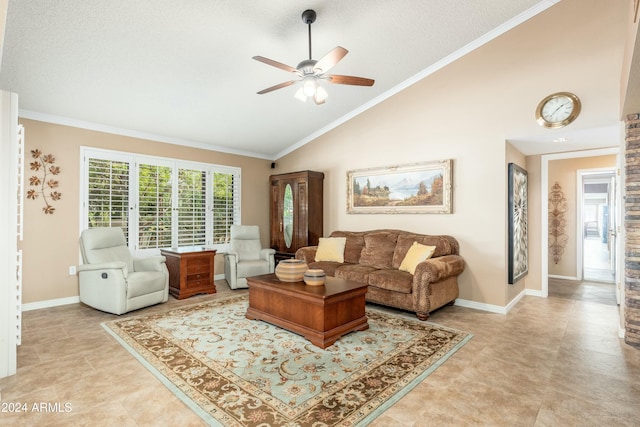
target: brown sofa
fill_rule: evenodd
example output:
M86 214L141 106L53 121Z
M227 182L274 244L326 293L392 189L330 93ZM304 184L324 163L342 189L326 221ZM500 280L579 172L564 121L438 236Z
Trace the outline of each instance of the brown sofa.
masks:
M345 237L344 262L324 261L315 262L317 245L300 248L296 253L296 258L304 260L310 268L319 268L324 270L327 275L369 284L366 299L370 302L415 312L419 320L427 320L430 312L447 304L452 305L459 294L457 279L464 269L464 260L459 254L459 244L454 237L443 235L426 235L391 229L382 229L362 232L334 231L329 237ZM413 275L398 269L413 242L436 247L432 257L418 264Z

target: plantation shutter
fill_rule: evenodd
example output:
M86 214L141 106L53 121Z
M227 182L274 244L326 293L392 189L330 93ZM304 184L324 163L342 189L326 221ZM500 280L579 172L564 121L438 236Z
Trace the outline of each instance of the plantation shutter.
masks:
M83 229L97 227L122 227L129 247L138 255L159 253L158 248L186 246L215 246L220 250L225 250L228 243L231 225L240 223L240 188L241 168L208 164L159 157L143 156L130 153L81 147L83 162L81 181L81 192L83 200L81 216Z
M204 246L206 242L206 172L203 170L179 169L178 176L178 246L194 246L199 245Z
M234 172L229 173L213 172L213 201L212 205L213 219L213 244L225 244L230 242L230 227L234 224L240 224L240 178L239 174Z
M129 179L130 165L127 161L93 158L87 158L87 197L85 205L87 228L102 227L122 227L128 242L129 228Z
M145 164L139 164L138 170L138 250L167 247L173 246L172 241L172 168L168 166Z

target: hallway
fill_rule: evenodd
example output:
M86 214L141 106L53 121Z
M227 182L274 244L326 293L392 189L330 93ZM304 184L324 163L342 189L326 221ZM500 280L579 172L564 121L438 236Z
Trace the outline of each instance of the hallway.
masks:
M598 236L584 238L584 248L583 246L584 255L583 280L588 281L604 282L612 284L615 283L615 275L610 268L610 256L607 244L602 242L602 238Z

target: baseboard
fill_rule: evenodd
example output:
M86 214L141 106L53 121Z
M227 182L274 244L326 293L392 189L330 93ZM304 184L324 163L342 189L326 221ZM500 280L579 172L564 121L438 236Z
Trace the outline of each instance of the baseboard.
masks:
M71 297L49 300L30 303L22 304L22 312L28 311L65 305L72 304L80 302L79 296L74 296L76 297ZM224 280L225 278L224 274L220 274L218 275L214 275L214 280Z
M455 305L467 308L470 308L493 313L502 314L507 314L507 308L505 307L493 305L491 304L481 303L473 301L461 299L455 299Z
M546 298L549 295L542 294L544 293L540 290L525 289L525 291L524 291L526 295L531 296Z
M67 305L81 302L78 295L74 297L71 297L49 300L30 303L22 304L22 312L28 311L59 306Z
M565 280L578 281L580 280L576 277L578 276L571 276L553 275L549 274L548 277L549 278Z
M485 311L500 314L506 314L525 296L529 295L539 297L543 297L542 292L535 290L526 290L526 289L521 292L505 306L499 306L483 303L461 299L456 299L455 304L462 307L470 308Z

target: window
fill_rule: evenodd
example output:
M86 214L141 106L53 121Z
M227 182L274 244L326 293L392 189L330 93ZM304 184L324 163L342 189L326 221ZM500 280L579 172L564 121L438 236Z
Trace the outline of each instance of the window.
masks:
M130 249L139 252L156 252L162 247L226 245L229 241L230 226L240 222L240 169L230 167L146 156L82 147L82 228L103 227L123 227Z

